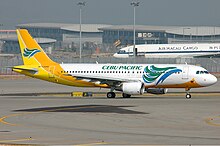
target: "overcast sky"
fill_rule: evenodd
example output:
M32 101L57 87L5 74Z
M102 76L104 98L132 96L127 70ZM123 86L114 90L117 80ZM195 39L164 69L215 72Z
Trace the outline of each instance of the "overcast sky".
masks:
M140 5L136 11L136 23L142 25L188 25L211 26L220 26L220 0L140 0ZM15 25L19 24L28 23L55 22L60 23L79 23L79 9L77 4L80 0L0 0L0 24L4 24L3 29L13 29ZM83 23L98 24L133 24L133 8L130 4L132 0L83 0L87 2L82 12Z

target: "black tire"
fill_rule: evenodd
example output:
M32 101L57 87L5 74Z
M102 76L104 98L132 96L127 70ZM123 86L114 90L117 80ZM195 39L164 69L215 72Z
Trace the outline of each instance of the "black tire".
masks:
M123 98L130 98L132 96L130 94L122 93Z
M116 96L114 92L108 92L107 94L107 98L115 98L115 96Z
M191 98L191 94L187 93L186 96L187 99L190 99Z

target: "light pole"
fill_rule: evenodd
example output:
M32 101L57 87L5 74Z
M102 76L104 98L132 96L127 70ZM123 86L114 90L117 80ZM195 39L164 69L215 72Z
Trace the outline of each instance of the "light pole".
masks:
M214 29L213 40L214 43L215 41L215 36L216 32L215 34L216 29L215 31L215 25L213 29Z
M78 2L77 6L78 5L80 9L80 35L79 39L80 43L80 60L81 62L82 54L82 46L81 39L82 35L81 28L82 23L81 22L81 11L83 6L85 6L85 2Z
M140 5L138 4L141 2L133 1L131 3L132 7L133 5L134 10L133 14L134 12L134 17L133 30L133 52L134 58L135 58L137 54L135 46L136 42L134 41L136 41L135 28L135 20L136 22L135 14L136 16L135 12L136 12L135 8Z
M2 40L2 30L3 24L0 24L1 37Z

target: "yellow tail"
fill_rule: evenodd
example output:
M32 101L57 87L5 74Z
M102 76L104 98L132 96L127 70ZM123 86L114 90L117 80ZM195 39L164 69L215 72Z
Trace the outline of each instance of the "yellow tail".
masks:
M55 64L46 54L40 46L36 41L36 40L32 38L28 31L25 29L17 29L17 34L20 47L23 61L24 65L29 65L46 66Z
M76 79L71 76L67 76L61 73L65 70L59 64L55 62L50 59L39 45L31 36L26 29L17 29L17 34L19 42L21 52L24 65L20 65L12 67L12 70L19 73L32 77L51 82L67 85L73 85L83 86L81 85L85 83L80 83L83 81L77 81L75 82Z

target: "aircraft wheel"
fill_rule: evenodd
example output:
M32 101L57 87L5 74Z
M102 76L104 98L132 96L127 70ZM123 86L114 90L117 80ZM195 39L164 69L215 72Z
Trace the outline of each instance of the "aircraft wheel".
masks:
M123 98L130 98L132 96L130 94L122 93Z
M114 92L108 92L107 94L107 98L115 98L115 96L116 96Z
M191 98L191 94L187 93L186 96L187 99L190 99Z

